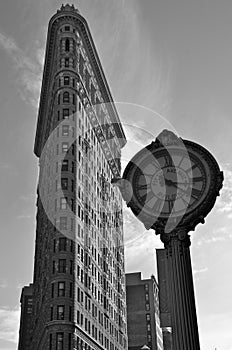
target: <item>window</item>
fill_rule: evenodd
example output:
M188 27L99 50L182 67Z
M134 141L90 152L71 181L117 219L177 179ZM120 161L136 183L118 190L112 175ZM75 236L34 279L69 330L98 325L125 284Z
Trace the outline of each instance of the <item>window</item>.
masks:
M147 329L150 333L151 329L151 325L149 324L147 324Z
M67 125L63 125L62 128L62 136L69 136L69 126Z
M67 228L67 217L60 217L60 229L62 230L66 230Z
M75 143L73 143L72 145L71 152L72 150L72 155L75 155Z
M62 166L61 171L68 171L68 160L63 160L62 162Z
M52 334L50 334L49 339L49 350L52 350Z
M70 260L70 273L72 276L73 272L73 262L74 261Z
M59 259L58 272L61 273L65 273L66 271L66 260L64 259Z
M73 320L72 319L72 308L70 305L69 310L69 321Z
M69 67L69 58L65 58L65 67Z
M148 301L149 301L149 295L147 294L145 294L145 300Z
M150 305L148 304L146 304L146 310L149 311L150 309Z
M64 85L69 85L70 83L70 77L68 76L64 76Z
M64 333L59 332L59 333L56 334L56 350L64 350Z
M63 237L62 237L60 238L59 239L59 251L66 251L67 245L67 238ZM64 198L65 200L67 199L65 198Z
M67 91L63 93L63 103L69 103L70 100L69 95L69 91L68 93Z
M74 231L74 220L75 219L71 218L71 231Z
M72 333L69 333L68 338L68 349L71 350L72 348Z
M72 162L72 167L71 170L73 174L75 171L75 164L76 163Z
M70 282L69 296L71 299L73 296L73 284L74 283Z
M67 142L63 142L62 145L62 153L67 153L68 152L69 144Z
M50 321L54 320L53 319L53 307L51 307L50 310Z
M61 178L61 186L62 190L67 190L68 188L68 178Z
M51 297L54 298L54 282L51 286Z
M75 212L75 203L74 199L71 199L71 208L72 212Z
M70 31L70 26L65 26L64 29L66 31Z
M71 40L67 39L65 41L65 51L68 52L69 52L70 48L70 41Z
M63 119L68 119L69 117L69 109L63 109Z
M66 210L67 208L67 198L65 197L61 197L60 200L60 209L62 210Z
M80 311L78 309L77 314L77 324L80 324Z
M64 305L61 305L57 306L57 319L60 320L64 320Z
M149 289L149 285L147 284L145 284L145 290L148 291Z
M61 297L61 296L65 296L65 282L58 282L58 296Z
M76 103L76 96L77 95L73 94L73 104L75 107Z
M149 321L151 320L150 315L151 314L146 314L146 320Z

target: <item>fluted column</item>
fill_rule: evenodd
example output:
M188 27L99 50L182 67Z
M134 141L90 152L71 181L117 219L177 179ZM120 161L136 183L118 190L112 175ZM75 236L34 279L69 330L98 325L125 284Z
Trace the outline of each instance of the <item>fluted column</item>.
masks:
M190 253L190 237L186 230L177 230L167 234L162 232L161 239L164 244L167 253L169 277L169 283L171 306L171 316L173 339L173 344L174 350L200 350L199 338L197 321L194 292L192 272Z

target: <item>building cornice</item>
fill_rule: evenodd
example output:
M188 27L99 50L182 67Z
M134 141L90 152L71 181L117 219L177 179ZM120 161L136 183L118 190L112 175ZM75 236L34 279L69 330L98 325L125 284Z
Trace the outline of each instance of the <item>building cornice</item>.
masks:
M99 85L100 90L104 101L107 105L110 116L115 127L115 131L121 147L123 147L126 143L126 138L114 103L100 60L87 23L84 17L80 15L78 11L69 6L65 6L60 10L50 19L48 29L46 50L44 68L39 107L37 128L34 149L36 156L40 157L42 151L42 147L44 143L44 137L48 121L48 117L45 121L45 114L47 116L49 109L48 102L49 104L51 74L54 74L52 67L54 59L53 53L55 49L55 35L58 25L61 21L70 20L76 22L76 23L80 29L80 34L83 39L84 46L88 52L92 67Z

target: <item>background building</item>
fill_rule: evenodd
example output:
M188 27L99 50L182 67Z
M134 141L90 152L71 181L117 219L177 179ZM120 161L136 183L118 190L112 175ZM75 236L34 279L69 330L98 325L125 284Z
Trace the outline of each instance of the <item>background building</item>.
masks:
M130 350L139 350L143 345L147 345L151 350L163 350L163 342L162 331L160 327L158 291L158 286L154 276L152 275L150 279L146 279L142 280L140 272L126 274L126 289L127 311L128 346Z
M20 321L19 340L19 345L18 350L28 350L30 346L31 330L32 332L31 326L32 320L32 316L33 294L33 286L31 283L29 286L25 286L22 290L20 301L21 305L21 317Z
M159 297L160 319L160 324L162 328L163 334L163 341L165 350L172 350L173 348L172 339L171 322L170 303L170 299L168 281L168 268L167 253L165 249L156 249L157 265L158 276L159 290Z
M121 149L127 142L91 35L86 21L74 7L69 5L62 6L49 22L45 60L34 153L39 159L40 166L38 187L36 240L34 266L33 317L30 350L46 350L97 349L118 350L127 348L124 259L121 195L117 187L111 185L112 178L120 176L120 165Z

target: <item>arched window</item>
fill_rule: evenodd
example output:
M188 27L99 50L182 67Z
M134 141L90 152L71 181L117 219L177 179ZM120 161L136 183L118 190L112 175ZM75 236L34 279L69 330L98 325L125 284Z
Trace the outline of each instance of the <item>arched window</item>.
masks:
M63 103L69 103L69 92L64 92L63 95Z
M65 41L65 50L66 52L70 51L70 41L71 40L67 39Z

